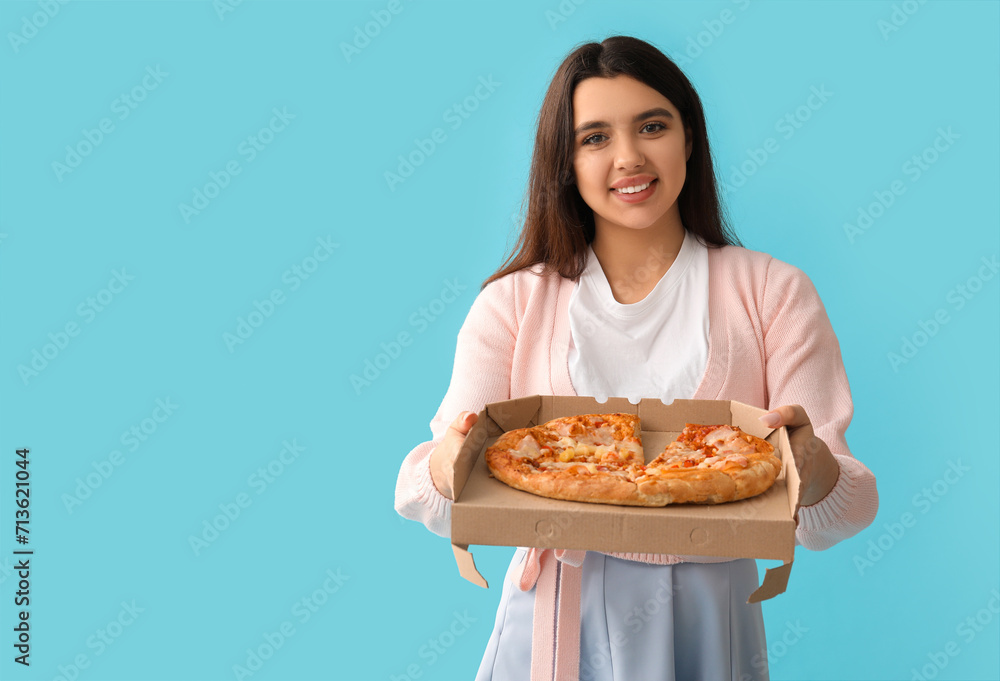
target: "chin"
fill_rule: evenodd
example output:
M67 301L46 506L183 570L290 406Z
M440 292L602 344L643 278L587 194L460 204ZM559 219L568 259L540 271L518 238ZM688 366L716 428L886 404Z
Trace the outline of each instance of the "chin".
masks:
M653 217L647 217L645 218L633 215L626 219L611 217L604 217L604 222L614 227L621 229L626 229L638 231L648 229L652 227L663 220L665 213L662 213Z

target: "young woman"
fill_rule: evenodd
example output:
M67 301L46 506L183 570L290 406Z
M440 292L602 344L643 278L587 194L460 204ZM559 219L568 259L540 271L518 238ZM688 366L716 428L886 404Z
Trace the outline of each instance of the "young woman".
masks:
M879 505L873 474L850 454L845 438L853 407L837 340L813 284L798 268L736 245L721 211L700 98L678 67L654 47L633 37L616 36L575 49L558 69L542 104L532 164L525 224L513 255L484 285L460 331L451 384L431 424L433 439L412 449L402 466L396 488L396 510L442 536L449 534L451 493L442 471L453 459L484 404L534 394L643 398L733 399L771 410L762 418L769 426L787 425L803 488L796 541L810 550L822 550L870 525ZM758 583L755 561L689 556L529 550L517 549L503 586L495 627L479 669L478 680L577 679L623 680L652 679L768 679L767 652L760 605L745 602Z

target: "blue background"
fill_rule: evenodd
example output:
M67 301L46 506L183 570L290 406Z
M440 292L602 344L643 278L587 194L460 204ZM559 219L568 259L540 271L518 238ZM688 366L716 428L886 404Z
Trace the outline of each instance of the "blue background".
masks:
M495 270L515 236L541 98L558 64L577 45L621 32L644 38L679 60L704 100L717 167L725 180L772 137L779 148L725 197L743 244L797 265L813 278L839 336L857 410L847 439L879 480L880 514L870 529L822 553L799 550L788 592L764 604L773 679L989 679L998 679L998 279L985 263L998 257L999 10L997 2L513 2L481 4L403 0L393 15L387 2L247 2L221 10L211 2L75 2L65 3L5 2L1 5L0 212L0 411L0 619L3 679L227 679L267 637L282 644L248 679L312 679L471 678L485 649L511 548L474 547L477 562L493 588L482 590L459 578L448 543L393 512L393 488L401 459L423 439L449 380L457 332L483 280ZM12 661L15 447L31 447L31 668ZM844 230L896 180L906 189L860 234ZM385 177L439 127L444 136L403 181L391 186ZM788 137L775 124L807 103L813 86L833 93ZM233 160L239 169L196 216L180 213ZM351 384L403 332L411 339L368 385ZM293 115L251 159L240 147L272 122L274 108ZM941 130L955 133L917 179L906 164L934 144ZM190 540L226 508L236 518L197 550ZM82 143L106 117L113 127L93 149ZM67 173L67 145L89 152ZM448 282L464 290L449 304L440 297ZM323 600L305 622L300 600ZM472 624L451 638L456 614ZM300 453L280 461L286 440ZM914 343L904 364L890 359ZM135 96L125 119L121 95ZM281 304L262 304L278 288Z

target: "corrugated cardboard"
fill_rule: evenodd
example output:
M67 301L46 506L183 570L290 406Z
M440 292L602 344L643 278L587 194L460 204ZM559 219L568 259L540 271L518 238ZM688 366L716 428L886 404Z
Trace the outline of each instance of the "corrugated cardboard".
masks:
M774 431L757 420L766 411L734 401L678 400L669 405L648 398L635 405L623 398L612 398L603 404L590 397L534 396L487 404L469 433L450 473L455 499L452 508L451 541L461 576L483 587L488 585L476 568L468 546L472 544L740 558L781 559L785 564L768 570L760 587L750 598L751 603L769 598L785 591L794 555L796 525L800 494L798 476L784 428ZM579 414L630 412L639 415L646 461L653 459L689 423L731 424L773 443L784 467L774 485L764 494L742 501L713 505L676 505L648 508L574 502L550 499L516 490L491 477L483 453L505 431L541 424L555 418Z

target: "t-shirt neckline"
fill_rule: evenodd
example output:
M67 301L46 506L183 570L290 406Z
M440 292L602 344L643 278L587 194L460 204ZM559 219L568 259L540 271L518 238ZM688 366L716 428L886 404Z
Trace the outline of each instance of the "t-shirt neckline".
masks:
M634 303L621 303L614 298L610 284L602 267L593 250L592 246L588 245L588 257L581 284L590 288L607 312L620 318L629 318L643 314L656 305L675 287L679 284L692 263L697 246L695 237L685 231L684 238L675 260L650 292L641 300Z

